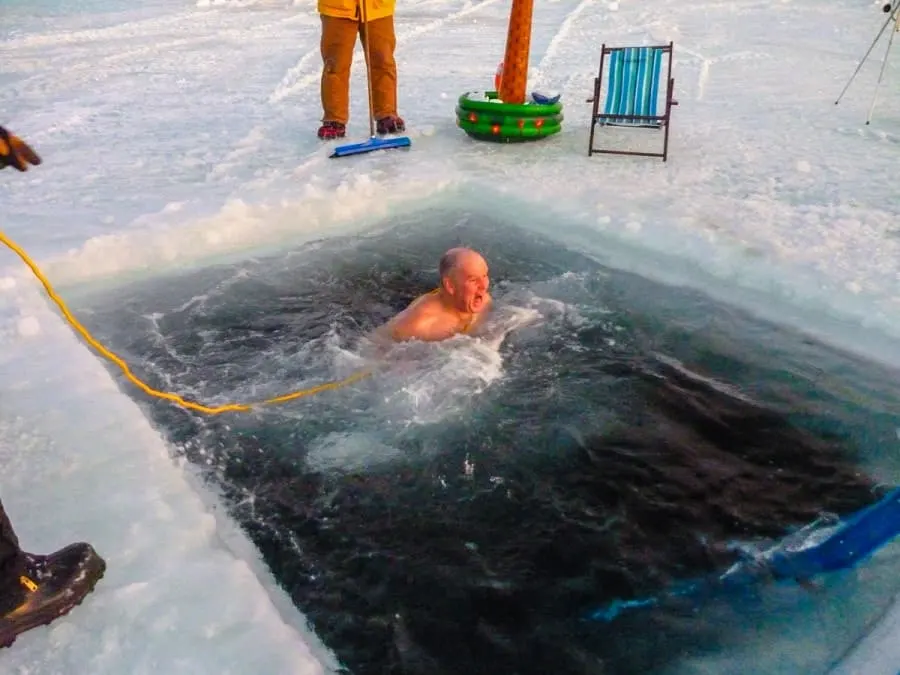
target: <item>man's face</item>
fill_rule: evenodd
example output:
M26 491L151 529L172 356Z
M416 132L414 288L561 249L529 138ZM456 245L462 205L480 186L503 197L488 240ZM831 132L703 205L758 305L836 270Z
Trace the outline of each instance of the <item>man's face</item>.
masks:
M477 313L483 310L486 306L487 293L489 285L488 267L486 262L480 255L472 253L464 255L450 276L451 286L451 292L458 310L469 313Z

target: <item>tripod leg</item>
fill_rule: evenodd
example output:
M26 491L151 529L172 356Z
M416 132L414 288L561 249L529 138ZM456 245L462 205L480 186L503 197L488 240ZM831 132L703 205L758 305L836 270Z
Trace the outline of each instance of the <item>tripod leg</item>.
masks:
M889 56L892 44L896 31L892 29L888 44L887 49L883 60L872 101L866 121L866 125L870 124L876 103L879 88L882 82ZM893 17L896 27L900 27L900 4Z
M900 3L898 3L898 7L886 21L878 33L865 54L859 63L856 69L851 76L844 88L835 102L835 106L839 103L866 61L883 33L888 26L892 21L896 22L897 18L896 14L900 13Z

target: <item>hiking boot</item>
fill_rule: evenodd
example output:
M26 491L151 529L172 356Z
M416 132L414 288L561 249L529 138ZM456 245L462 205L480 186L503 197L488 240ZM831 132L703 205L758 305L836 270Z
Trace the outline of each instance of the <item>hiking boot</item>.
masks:
M394 115L378 119L376 125L376 132L381 135L401 133L405 131L405 122L398 116Z
M0 648L10 646L19 634L38 626L45 625L66 614L83 600L104 574L106 563L88 543L74 543L48 556L24 554L24 572L16 582L11 580L6 591L0 596Z
M346 133L346 129L345 124L339 122L325 121L319 129L318 132L318 138L325 140L331 140L344 137Z

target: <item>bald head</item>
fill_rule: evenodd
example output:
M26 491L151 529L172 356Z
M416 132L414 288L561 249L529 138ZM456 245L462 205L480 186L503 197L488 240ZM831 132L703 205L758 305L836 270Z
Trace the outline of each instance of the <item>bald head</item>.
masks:
M447 250L441 257L439 263L439 275L442 279L449 276L457 269L471 263L487 265L482 256L472 249L463 247L457 247Z
M439 260L439 271L444 298L460 312L473 313L480 311L488 305L489 297L487 293L489 282L487 262L481 255L472 249L460 247L448 250Z

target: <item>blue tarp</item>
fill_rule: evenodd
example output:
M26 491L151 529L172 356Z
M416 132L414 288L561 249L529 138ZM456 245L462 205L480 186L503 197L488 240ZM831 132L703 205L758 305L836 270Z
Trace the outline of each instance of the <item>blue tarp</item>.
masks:
M756 558L738 563L723 574L714 578L687 582L667 590L656 596L626 600L616 600L604 607L591 611L586 618L596 621L611 621L625 610L656 606L664 600L697 595L717 589L739 588L761 579L788 579L805 582L820 574L852 568L900 533L900 488L896 488L878 502L841 520L832 533L820 542L802 548L794 549L787 545L777 548L767 559Z

